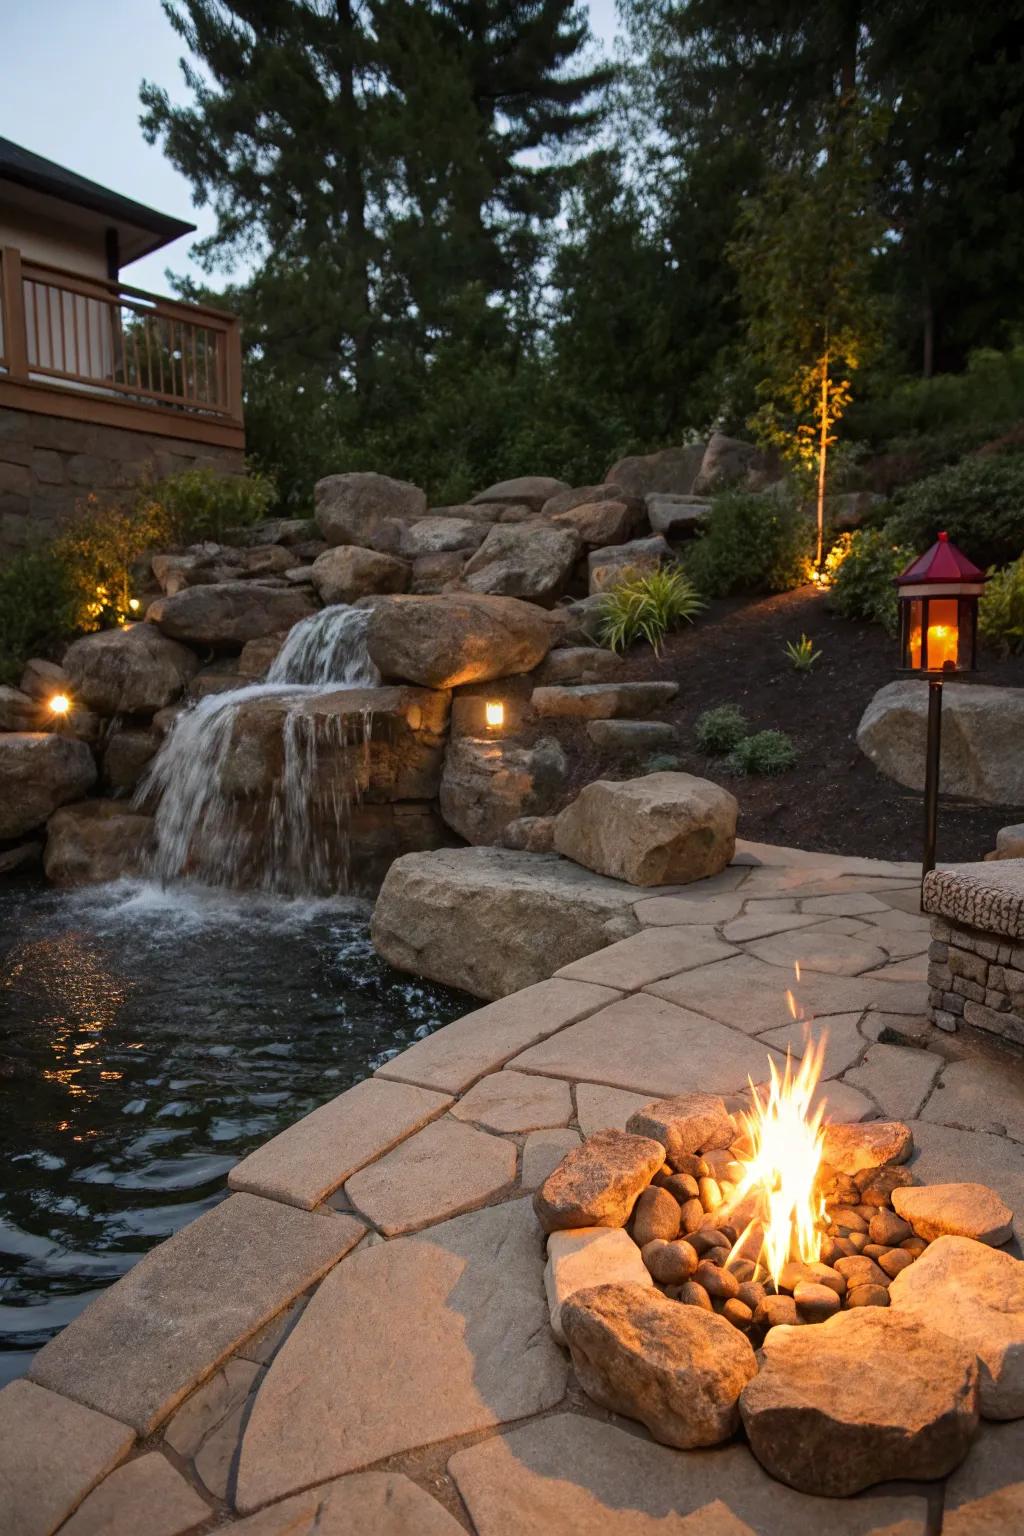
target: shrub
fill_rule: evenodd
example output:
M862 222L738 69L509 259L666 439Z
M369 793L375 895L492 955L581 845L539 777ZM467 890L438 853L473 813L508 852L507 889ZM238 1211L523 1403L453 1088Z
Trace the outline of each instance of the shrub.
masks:
M775 730L766 730L754 734L737 743L726 762L727 771L744 775L773 776L783 773L794 765L797 759L797 752L791 740L785 733Z
M702 712L695 723L695 736L699 749L707 755L721 755L732 751L747 734L748 723L742 711L735 705L726 704Z
M678 756L668 753L650 755L645 761L643 771L645 775L679 770L682 762Z
M974 455L898 493L892 515L883 526L892 541L920 554L934 542L940 530L945 530L973 561L982 566L1008 564L1024 552L1024 454L995 456Z
M119 624L131 615L131 566L146 552L170 541L169 528L158 504L144 497L125 506L90 494L52 545L53 555L66 571L74 597L74 627L87 632Z
M684 561L699 590L716 598L738 593L771 593L789 590L810 580L815 535L812 522L798 504L769 495L729 492L715 498L706 530L694 543Z
M145 487L136 509L139 516L161 530L161 541L168 544L187 544L208 539L222 541L231 533L261 520L276 500L276 488L272 479L260 473L251 473L245 476L221 475L210 469L191 469Z
M19 681L24 664L32 656L52 657L73 632L76 607L73 585L66 567L49 546L16 554L0 568L0 684L14 685Z
M600 638L603 644L618 652L624 651L638 639L646 639L657 655L666 634L684 622L690 622L705 605L693 585L679 565L669 565L643 575L627 574L606 593L601 611Z
M988 349L971 352L966 372L903 380L874 399L858 402L850 411L849 419L859 434L878 442L919 434L936 434L939 427L947 429L943 435L948 438L950 429L980 426L991 438L993 425L1018 421L1024 414L1024 347L1019 346L1004 352Z
M1024 554L1017 561L1001 570L991 570L979 607L979 633L985 642L1005 654L1016 654L1024 651Z
M881 624L890 633L894 633L897 625L897 591L893 581L914 555L912 550L894 541L887 524L883 529L862 529L850 537L846 553L836 568L831 593L831 603L844 617Z

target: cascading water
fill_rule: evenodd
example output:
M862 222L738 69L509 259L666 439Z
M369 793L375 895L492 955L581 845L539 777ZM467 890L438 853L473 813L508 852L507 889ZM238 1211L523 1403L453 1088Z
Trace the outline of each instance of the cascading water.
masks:
M140 786L136 803L156 803L154 874L163 881L189 875L210 884L253 887L290 894L320 894L348 887L347 827L357 775L328 775L322 784L317 771L322 752L342 749L356 757L367 750L366 716L361 716L353 738L351 717L319 719L310 701L338 690L373 687L381 680L365 648L370 611L339 605L324 609L293 628L263 682L207 697L178 717ZM280 732L281 766L268 798L260 801L239 792L237 780L247 767L233 763L240 716L260 709L268 716L267 729Z

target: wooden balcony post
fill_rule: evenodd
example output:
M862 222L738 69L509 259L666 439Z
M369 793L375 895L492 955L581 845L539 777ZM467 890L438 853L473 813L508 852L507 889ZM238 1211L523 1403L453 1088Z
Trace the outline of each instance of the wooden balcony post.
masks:
M242 369L240 323L235 318L224 332L225 340L225 375L226 395L225 406L230 417L240 423L243 416L242 385Z
M7 376L13 382L25 382L29 377L27 339L21 257L20 249L5 245L0 254L0 302L3 318L3 347Z

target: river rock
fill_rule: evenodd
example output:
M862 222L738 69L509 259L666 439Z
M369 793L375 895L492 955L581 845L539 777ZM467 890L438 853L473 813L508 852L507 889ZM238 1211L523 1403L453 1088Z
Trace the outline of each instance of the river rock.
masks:
M476 506L485 506L489 504L517 504L525 506L538 513L552 497L572 489L567 483L553 477L541 476L523 476L500 482L490 486L473 497L472 504Z
M577 1148L570 1151L534 1194L533 1204L543 1230L549 1233L562 1229L589 1227L624 1227L640 1194L664 1160L664 1149L654 1140L613 1130L597 1132Z
M978 1423L978 1370L973 1351L923 1322L885 1310L866 1308L839 1313L815 1327L773 1328L765 1337L760 1373L744 1387L739 1407L753 1453L764 1468L781 1481L808 1494L843 1497L892 1478L936 1479L949 1473L965 1457Z
M97 632L74 641L65 654L64 665L76 701L102 715L145 712L152 713L179 697L198 669L198 658L187 648L148 623L140 622L125 628Z
M895 1315L915 1318L975 1351L979 1359L981 1412L988 1419L1014 1419L1024 1417L1024 1263L1011 1255L965 1237L940 1236L890 1283L890 1307Z
M550 608L564 590L580 548L580 539L575 530L534 524L500 525L491 528L482 544L465 566L462 583L467 590L485 594L526 599Z
M672 550L662 535L657 535L621 544L593 549L588 556L589 595L600 595L625 578L650 574L672 558Z
M64 733L20 732L0 734L0 840L15 839L43 824L58 807L83 796L94 786L97 774L92 752L84 742Z
M881 1168L890 1163L903 1164L910 1158L914 1146L912 1132L905 1123L892 1121L874 1121L848 1124L826 1124L822 1156L824 1162L837 1171L851 1176L864 1170Z
M650 1137L665 1146L667 1161L675 1168L679 1168L687 1157L706 1147L728 1147L735 1135L735 1127L722 1099L714 1094L690 1093L652 1102L630 1115L626 1127L630 1133Z
M533 670L545 658L555 636L551 625L536 606L513 598L456 593L440 596L385 597L374 605L367 641L370 655L384 677L400 679L434 688L450 688L473 682L483 682Z
M980 1184L950 1183L894 1189L891 1196L894 1210L911 1225L915 1234L929 1242L943 1235L963 1237L996 1247L1008 1242L1013 1235L1013 1213L994 1190Z
M56 886L71 887L145 875L153 847L153 818L132 809L123 801L94 799L63 807L55 812L48 822L44 864L45 876Z
M547 737L528 747L505 741L455 737L448 742L440 788L440 809L445 822L469 842L476 845L498 845L509 822L551 811L559 801L568 771L567 757L557 740Z
M663 772L621 782L597 780L586 786L575 801L558 815L554 841L557 851L595 871L640 886L684 884L720 873L733 859L738 805L733 795L710 781L682 773Z
M1024 731L1024 688L948 684L944 685L940 792L999 806L1024 806L1024 754L1019 750ZM920 791L924 788L928 690L915 678L888 683L873 696L857 728L857 745L884 775L909 788Z
M731 1437L738 1425L737 1401L743 1388L757 1372L757 1362L748 1340L725 1320L695 1305L681 1305L642 1285L614 1284L578 1291L562 1306L561 1323L581 1386L598 1405L642 1422L658 1442L682 1448L713 1446Z
M687 495L691 493L705 454L705 443L663 449L648 455L627 457L616 462L607 472L606 481L622 488L627 494L642 499L650 493Z
M239 648L249 641L288 629L315 611L303 590L287 586L273 587L254 582L231 581L213 585L189 587L172 596L157 599L147 610L147 622L156 625L165 636L200 646Z
M547 1239L547 1260L544 1277L552 1330L560 1344L567 1344L561 1325L561 1309L566 1300L577 1291L600 1285L628 1283L650 1288L654 1283L636 1244L623 1228L610 1228L601 1226L555 1231Z
M398 551L404 559L414 561L425 557L448 553L465 553L477 550L489 532L486 524L467 518L432 515L413 523L403 531Z
M634 1242L642 1249L655 1238L669 1243L678 1236L680 1224L680 1205L669 1191L653 1185L641 1192L634 1209L632 1233ZM679 1275L678 1282L687 1279L690 1275Z
M341 603L350 604L369 594L403 592L408 589L411 571L408 563L393 556L357 546L342 546L328 549L314 561L311 572L313 584L322 601L329 605Z
M551 521L557 526L574 530L585 548L604 548L629 541L642 517L639 505L634 499L601 499L578 504L553 516Z
M326 477L317 482L314 489L315 519L320 532L330 545L354 545L396 553L407 523L424 517L427 512L427 499L424 492L412 484L372 472L350 472Z

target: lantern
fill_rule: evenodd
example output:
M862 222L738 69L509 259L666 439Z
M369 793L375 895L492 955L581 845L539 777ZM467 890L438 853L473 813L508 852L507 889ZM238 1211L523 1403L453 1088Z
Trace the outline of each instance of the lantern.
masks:
M976 660L978 605L986 576L950 541L947 532L940 532L936 543L923 555L911 562L896 579L899 605L901 666L906 670L936 675L975 670Z

